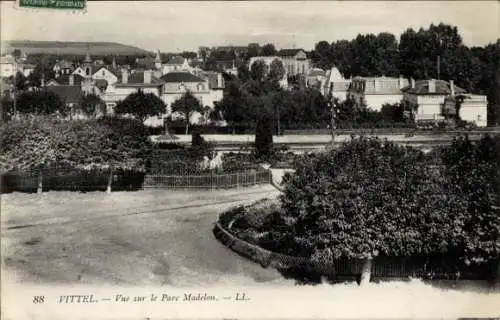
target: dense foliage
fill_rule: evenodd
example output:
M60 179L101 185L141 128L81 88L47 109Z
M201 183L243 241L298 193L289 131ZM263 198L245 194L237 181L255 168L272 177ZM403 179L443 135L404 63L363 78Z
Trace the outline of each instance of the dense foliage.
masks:
M338 149L326 153L305 155L296 160L295 174L285 176L284 191L280 198L279 208L273 207L263 210L245 209L235 215L234 232L248 240L271 250L298 256L310 257L314 261L332 263L341 259L360 259L373 258L379 261L398 258L400 262L410 259L416 263L429 263L435 268L444 268L450 272L464 271L481 270L484 278L496 268L500 254L500 216L498 212L498 197L500 136L486 137L475 143L466 138L459 138L449 146L438 148L427 154L410 147L404 147L374 138L357 138L345 143Z
M104 115L107 113L106 106L105 102L98 96L93 94L89 94L81 97L80 102L79 100L78 106L82 113L89 117L94 118L99 114Z
M15 109L16 107L16 112L23 114L28 114L45 115L57 113L66 114L65 105L58 95L50 91L43 90L37 91L24 91L17 95Z
M133 119L129 119L105 117L100 119L68 121L46 116L11 121L0 126L0 156L1 173L25 173L52 170L52 174L74 170L86 171L99 170L129 172L145 172L151 149L147 130L143 124Z

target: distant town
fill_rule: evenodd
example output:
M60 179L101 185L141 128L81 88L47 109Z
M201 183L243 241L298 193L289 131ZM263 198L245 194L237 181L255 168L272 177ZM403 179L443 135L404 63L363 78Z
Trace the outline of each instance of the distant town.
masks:
M498 55L498 41L483 48L468 48L462 42L456 27L440 24L416 31L410 29L404 32L398 41L394 35L387 33L361 35L350 41L345 40L329 43L325 41L318 42L313 50L298 48L277 48L272 44L261 45L256 43L240 46L199 47L197 52L166 53L159 51L143 54L116 55L90 43L79 46L80 52L62 55L28 47L15 48L1 56L2 94L3 118L23 111L22 98L8 110L8 102L20 98L21 92L44 90L55 94L71 113L71 118L86 117L78 108L85 96L96 96L105 106L101 113L113 114L118 103L134 93L141 92L159 97L166 107L166 112L145 117L145 124L154 127L163 126L166 119L181 120L187 116L171 106L189 92L199 101L202 108L188 115L191 123L212 124L224 126L255 122L252 113L237 109L250 109L251 102L243 96L249 85L249 80L260 81L269 76L275 77L280 88L293 102L287 103L286 97L274 104L281 129L301 129L362 126L369 127L412 125L440 126L465 125L480 127L495 124L498 118L498 71L490 67L492 54ZM418 42L424 40L426 48L417 47ZM236 102L234 94L244 100ZM334 125L329 117L333 115L336 120Z

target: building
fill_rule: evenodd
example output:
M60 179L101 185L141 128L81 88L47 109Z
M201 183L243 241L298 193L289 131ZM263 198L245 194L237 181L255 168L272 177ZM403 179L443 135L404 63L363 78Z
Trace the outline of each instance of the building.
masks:
M308 74L311 67L311 61L307 57L307 55L305 51L301 49L283 49L278 52L277 56L281 58L281 59L284 64L286 72L288 76L304 75Z
M163 83L161 80L154 76L154 72L151 70L134 70L130 71L124 67L120 73L121 75L121 79L114 83L109 83L104 93L103 98L107 106L108 112L112 113L114 108L118 102L125 99L129 95L141 91L145 93L152 93L160 98L160 95Z
M188 59L185 58L180 56L172 56L166 63L162 65L162 74L164 75L170 72L187 71L191 71L191 68L189 64Z
M70 118L82 118L86 117L76 108L84 94L80 85L52 85L46 87L46 90L54 93L58 95L61 100L66 106L70 110L71 114Z
M326 71L325 78L322 89L322 95L326 96L331 93L332 99L336 98L340 101L345 101L347 97L347 92L349 88L351 83L351 79L345 79L338 69L334 65L330 70Z
M120 74L120 70L113 70L112 68L104 67L100 67L98 70L93 73L92 78L96 81L100 80L102 81L106 81L107 84L114 84L118 82L118 78Z
M442 115L446 118L456 118L458 109L458 118L462 120L473 124L479 127L487 127L487 97L483 95L463 94L457 95L452 91L449 96L445 98L442 109Z
M74 64L66 60L60 60L55 63L53 67L53 71L55 75L68 75L72 73L75 69Z
M314 68L310 70L306 76L306 85L311 88L315 88L319 90L321 90L321 88L325 81L326 77L326 72L323 70L319 68Z
M171 114L171 104L182 97L188 91L192 93L200 102L204 106L214 107L209 83L207 80L187 72L170 72L160 77L164 84L163 85L163 90L160 96L167 106L167 114Z
M45 85L48 86L58 86L71 85L69 86L77 85L81 86L81 84L83 81L84 77L79 75L80 74L72 74L68 75L58 75L53 79L48 80Z
M409 106L414 112L414 117L415 121L435 121L445 119L442 113L442 109L446 98L451 95L453 96L467 93L464 89L455 86L453 81L435 80L437 79L424 80L416 81L412 79L411 84L402 89L403 95L403 102Z
M409 84L408 80L402 77L394 78L382 76L383 77L357 77L353 78L350 86L347 92L347 99L353 100L358 107L364 107L379 112L384 104L394 104L401 103L403 97L403 93L401 90Z

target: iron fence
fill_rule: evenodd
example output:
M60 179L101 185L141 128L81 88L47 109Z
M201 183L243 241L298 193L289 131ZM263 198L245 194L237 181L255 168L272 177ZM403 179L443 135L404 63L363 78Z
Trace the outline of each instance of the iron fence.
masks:
M174 175L152 174L147 174L145 177L143 187L146 188L188 188L211 189L219 189L243 187L270 183L271 179L271 172L268 170L250 170L252 171L247 171L228 174L211 174L189 175Z

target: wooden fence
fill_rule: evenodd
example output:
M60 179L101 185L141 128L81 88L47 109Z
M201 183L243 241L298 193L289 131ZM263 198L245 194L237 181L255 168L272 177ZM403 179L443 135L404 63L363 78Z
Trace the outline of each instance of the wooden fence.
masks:
M271 172L268 170L251 170L253 171L248 171L229 174L214 174L192 175L173 175L147 174L144 179L143 188L187 188L210 189L219 189L245 187L261 184L267 184L271 182Z

